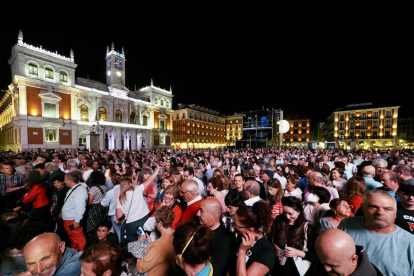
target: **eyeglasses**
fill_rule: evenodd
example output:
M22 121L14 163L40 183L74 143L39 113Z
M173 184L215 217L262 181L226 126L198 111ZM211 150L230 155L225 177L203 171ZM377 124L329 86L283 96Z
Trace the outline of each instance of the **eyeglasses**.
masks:
M235 224L234 220L232 223L231 221L231 226L236 229L238 229L249 228L244 226L239 226Z
M342 203L338 205L346 208L353 209L353 206L351 205L346 204Z
M186 249L189 245L190 243L193 239L196 233L195 231L185 246L182 252L180 253L182 254L178 254L175 256L176 262L176 264L181 267L181 262L182 256L184 253Z
M175 199L172 197L166 197L164 196L163 200L166 201L171 201Z

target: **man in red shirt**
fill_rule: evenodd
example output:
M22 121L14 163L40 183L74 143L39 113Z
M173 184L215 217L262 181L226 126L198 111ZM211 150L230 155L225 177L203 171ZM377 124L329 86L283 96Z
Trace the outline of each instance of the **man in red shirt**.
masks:
M185 181L184 181L180 188L179 192L183 199L187 204L187 206L181 217L180 224L183 224L188 221L192 221L196 219L200 204L203 199L199 194L199 191L197 182L193 180L187 180Z

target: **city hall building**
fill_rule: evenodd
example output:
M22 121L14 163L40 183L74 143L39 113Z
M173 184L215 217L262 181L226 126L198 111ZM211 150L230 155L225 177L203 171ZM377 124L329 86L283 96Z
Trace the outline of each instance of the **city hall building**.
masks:
M107 47L106 56L106 83L90 80L86 78L76 78L75 74L77 65L74 61L74 53L71 49L69 57L62 56L55 52L27 44L23 40L23 34L20 30L17 44L13 46L11 56L8 62L11 68L12 81L0 102L0 150L53 149L79 148L86 146L86 137L89 133L94 132L99 134L99 149L122 149L167 148L172 146L172 104L173 96L171 90L162 89L153 85L152 80L150 85L131 92L125 85L126 69L125 65L126 61L124 50L117 52L113 44L111 48Z

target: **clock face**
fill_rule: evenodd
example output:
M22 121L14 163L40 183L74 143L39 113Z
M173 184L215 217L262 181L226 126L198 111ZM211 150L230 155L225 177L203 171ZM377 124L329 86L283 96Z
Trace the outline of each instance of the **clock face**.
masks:
M121 77L121 73L122 72L118 71L116 73L118 77Z
M122 69L122 61L120 60L116 60L115 63L115 67L121 69Z

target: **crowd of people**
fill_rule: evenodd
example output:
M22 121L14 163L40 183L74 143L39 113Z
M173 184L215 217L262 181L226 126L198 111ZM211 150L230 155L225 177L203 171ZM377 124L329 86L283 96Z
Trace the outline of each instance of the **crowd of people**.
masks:
M83 275L87 276L152 275L296 275L387 275L414 276L414 181L413 174L414 152L406 150L366 150L274 148L240 149L166 149L131 151L60 150L15 152L0 152L0 232L4 238L0 240L0 275L39 275L44 276Z

